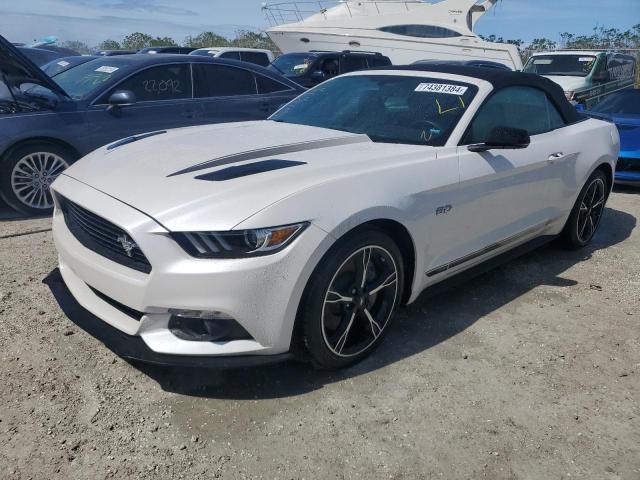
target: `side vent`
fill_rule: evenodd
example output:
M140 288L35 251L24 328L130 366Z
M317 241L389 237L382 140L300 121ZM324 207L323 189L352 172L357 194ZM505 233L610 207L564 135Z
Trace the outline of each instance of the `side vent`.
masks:
M127 137L109 145L106 150L112 150L121 146L154 136L167 133L164 129L161 131L156 131L133 136Z

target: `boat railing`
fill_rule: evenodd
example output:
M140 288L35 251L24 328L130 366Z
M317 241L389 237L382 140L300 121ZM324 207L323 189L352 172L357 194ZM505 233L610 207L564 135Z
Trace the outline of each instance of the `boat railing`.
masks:
M327 13L331 8L342 5L344 6L344 13L350 17L359 16L365 14L380 14L392 7L399 11L403 9L410 10L410 5L422 4L427 3L421 0L361 0L357 2L353 2L342 0L317 0L315 1L298 1L267 3L262 3L262 10L270 26L276 26L288 23L300 22L313 15L320 14L327 18ZM358 5L355 9L353 4Z

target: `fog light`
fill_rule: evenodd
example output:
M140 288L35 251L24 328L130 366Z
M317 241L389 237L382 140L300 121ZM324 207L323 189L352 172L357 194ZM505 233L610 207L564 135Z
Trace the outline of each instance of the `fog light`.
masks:
M235 340L252 339L251 335L238 323L230 316L221 312L213 311L179 310L170 310L171 316L168 327L175 336L181 339L189 341L212 342L223 342Z

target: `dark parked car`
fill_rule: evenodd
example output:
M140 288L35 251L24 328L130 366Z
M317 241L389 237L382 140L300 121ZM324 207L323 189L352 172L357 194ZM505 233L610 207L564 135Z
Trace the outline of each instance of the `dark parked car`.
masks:
M419 60L413 63L415 64L436 65L453 65L474 67L487 68L509 71L512 71L512 69L506 65L498 62L483 60L443 60L427 59L425 60Z
M17 47L19 51L35 64L40 67L57 59L69 56L79 56L79 53L71 49L50 45L41 45L43 46L35 47L19 46Z
M132 135L164 129L212 123L263 119L303 91L300 86L262 67L237 61L185 55L134 55L97 58L60 73L52 79L16 50L9 42L0 36L0 80L0 110L0 194L9 205L27 214L47 213L52 210L52 200L48 188L53 179L75 160L98 147Z
M338 75L354 71L391 65L390 59L378 53L372 52L356 52L352 51L334 52L326 52L312 51L300 53L288 53L276 58L269 67L272 71L280 73L295 82L307 88L314 86Z
M52 61L40 67L48 76L52 77L61 73L74 67L95 59L100 57L87 55L85 56L77 56L63 57Z
M158 53L167 54L183 54L187 55L192 52L195 48L188 47L170 46L159 46L155 47L149 47L141 49L136 53L143 54L160 54Z
M125 50L119 49L121 50L105 50L99 51L94 53L94 55L99 56L114 56L125 55L134 54L138 52L134 50Z
M64 56L64 55L54 51L37 48L27 47L21 46L16 48L26 57L36 65L40 67L55 60Z

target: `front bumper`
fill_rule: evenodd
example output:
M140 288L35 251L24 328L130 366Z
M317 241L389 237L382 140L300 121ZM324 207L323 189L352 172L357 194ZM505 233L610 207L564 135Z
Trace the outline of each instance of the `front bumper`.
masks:
M153 351L139 336L128 335L106 323L79 304L65 283L58 269L47 278L47 282L59 304L69 318L79 327L100 341L115 354L126 359L156 365L176 367L190 367L219 368L223 369L251 367L269 365L291 360L295 357L290 353L267 355L206 356L193 355L189 356L164 354Z
M110 344L116 344L113 350L125 357L166 364L182 364L183 360L172 360L167 357L192 357L183 361L190 365L202 363L202 357L266 356L285 354L289 351L297 307L309 273L309 263L327 235L312 224L283 251L267 256L242 259L216 260L199 259L189 256L168 234L167 230L146 215L111 197L71 178L63 175L55 182L54 191L124 229L140 247L152 265L152 270L148 274L128 268L106 258L83 246L67 228L62 212L56 210L53 220L53 236L59 256L60 273L69 291L81 306L103 321L105 331L115 331L117 335L106 333ZM170 318L169 309L219 311L233 317L253 338L216 342L190 341L176 337L168 327ZM140 312L140 317L130 314L128 310ZM126 308L116 308L115 303Z

